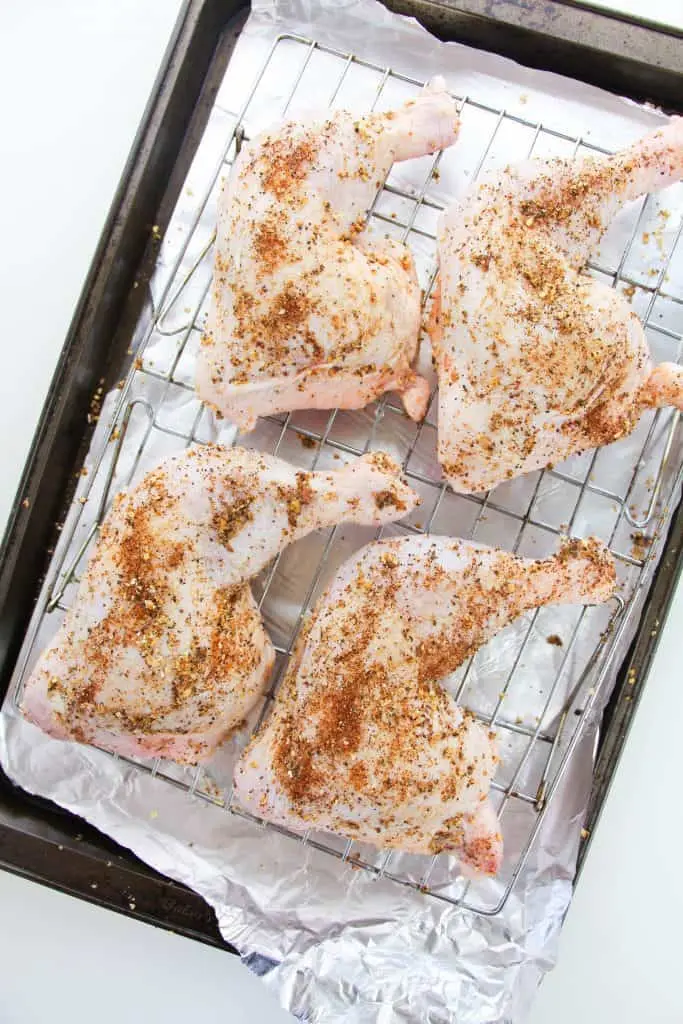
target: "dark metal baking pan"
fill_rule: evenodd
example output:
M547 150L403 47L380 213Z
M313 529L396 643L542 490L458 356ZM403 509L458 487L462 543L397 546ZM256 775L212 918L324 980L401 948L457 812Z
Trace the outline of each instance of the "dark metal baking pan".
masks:
M156 253L152 225L165 229L247 10L239 0L187 0L183 7L108 218L59 360L0 551L0 700L5 693L54 543L56 526L64 518L72 493L74 476L91 438L87 415L91 400L103 377L105 389L116 384L142 297L131 285L149 276ZM491 50L538 68L559 72L671 110L681 109L683 98L683 35L679 32L591 10L585 6L555 0L488 3L466 0L387 0L391 10L415 16L437 35ZM220 938L212 912L198 895L162 877L75 816L18 790L0 771L0 865L25 876L139 918L230 949ZM671 526L664 553L642 617L640 632L626 661L606 717L591 806L590 829L597 818L624 743L682 564L683 511L679 509Z

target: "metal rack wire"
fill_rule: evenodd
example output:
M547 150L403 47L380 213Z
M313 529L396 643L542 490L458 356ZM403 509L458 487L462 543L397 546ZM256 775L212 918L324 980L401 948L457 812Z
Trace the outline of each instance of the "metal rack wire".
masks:
M582 609L575 617L534 720L515 718L506 710L524 672L524 660L537 638L540 611L523 620L514 652L492 702L476 712L512 744L492 788L504 828L507 815L523 813L528 824L524 842L505 866L502 892L457 877L444 858L407 858L321 835L285 833L335 857L482 914L498 914L520 874L549 805L614 662L617 640L634 610L633 595L645 581L656 544L628 550L629 530L655 532L667 521L666 501L681 481L682 452L677 413L658 411L642 426L640 451L614 484L599 452L556 469L530 475L516 494L501 488L486 495L455 495L441 478L434 455L434 424L429 417L416 428L387 395L346 430L340 411L268 417L257 443L276 454L290 453L296 439L305 441L308 469L315 469L325 457L357 458L397 433L404 437L400 455L406 478L423 493L426 518L401 524L403 531L428 532L439 527L445 502L457 502L459 534L492 542L502 523L513 551L523 550L531 533L540 545L579 530L592 501L607 503L615 510L611 530L606 538L619 564L624 596L614 600L607 616L597 609ZM285 47L300 66L279 110L270 110L271 120L291 111L313 61L322 58L337 70L328 100L333 107L353 77L362 74L367 108L382 102L392 84L418 91L423 82L298 36L283 35L275 41L239 113L217 108L230 124L215 170L181 224L183 234L165 274L163 286L113 414L110 438L84 485L50 576L17 679L14 697L18 701L42 620L67 611L73 590L115 489L132 478L146 450L161 436L178 446L205 441L211 414L196 397L182 362L200 335L210 285L213 235L202 236L202 227L220 176L229 168L250 129L250 115L268 71ZM679 360L683 335L670 324L683 318L683 299L667 286L672 261L683 232L683 217L666 254L649 278L631 269L632 255L650 213L648 196L637 210L627 242L614 262L594 261L590 271L637 294L648 334L665 344L667 358ZM436 272L434 222L443 205L435 188L445 157L440 153L427 161L419 188L406 187L389 177L369 210L369 225L422 249L425 303L429 299ZM488 118L489 130L469 170L469 181L474 181L486 166L502 133L517 132L524 145L523 158L557 145L568 155L600 147L465 96L457 99L463 119L471 112ZM266 716L303 618L315 598L341 532L335 526L318 543L318 561L287 634L276 638L279 672L260 709L259 722ZM158 761L135 766L232 812L257 820L232 803L231 792L218 789L205 769L184 772ZM267 615L283 557L279 555L258 582L258 605ZM454 696L471 704L475 687L473 658L453 682ZM146 357L156 343L170 342L168 364L160 369ZM188 397L182 422L166 418L177 393ZM548 494L561 497L563 521L544 515ZM575 650L587 629L594 638L591 657L577 660ZM145 421L130 451L129 429L133 416ZM83 507L91 497L90 522L83 527ZM665 323L657 310L662 302L671 315ZM126 453L126 472L121 476L122 453Z

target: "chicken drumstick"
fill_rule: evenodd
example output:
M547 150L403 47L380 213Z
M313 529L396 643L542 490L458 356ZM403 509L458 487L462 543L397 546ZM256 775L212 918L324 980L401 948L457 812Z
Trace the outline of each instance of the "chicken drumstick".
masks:
M248 583L284 546L317 528L345 521L379 525L396 519L413 509L420 499L398 478L398 466L384 453L370 454L337 472L300 472L278 458L244 449L202 445L166 459L129 492L118 495L105 521L74 605L28 681L23 701L24 715L53 737L89 742L128 756L158 756L189 763L205 760L254 705L267 680L275 655Z
M467 197L445 213L439 231L440 293L436 297L431 332L439 378L438 449L444 473L456 490L471 492L487 490L513 476L559 462L574 453L613 441L631 431L645 408L669 405L683 408L683 368L669 362L653 368L641 322L622 295L580 271L621 204L683 178L683 118L674 118L665 126L614 156L527 162L490 173Z
M390 389L399 391L410 417L422 418L429 395L428 383L413 371L420 323L420 292L412 257L406 245L369 235L363 221L393 162L427 154L454 143L458 128L456 105L439 80L399 109L358 118L339 110L324 120L284 124L257 137L242 149L220 201L211 310L198 362L196 383L200 396L245 431L252 429L258 416L303 408L360 408Z
M342 566L304 628L270 717L243 754L234 775L237 799L256 815L296 829L324 829L378 846L420 853L454 852L471 870L495 874L502 858L502 842L495 814L487 799L497 760L493 733L458 704L438 682L501 628L527 610L546 604L606 601L615 587L612 557L597 540L568 541L556 556L542 561L525 560L502 551L447 538L423 536L379 541L366 546Z

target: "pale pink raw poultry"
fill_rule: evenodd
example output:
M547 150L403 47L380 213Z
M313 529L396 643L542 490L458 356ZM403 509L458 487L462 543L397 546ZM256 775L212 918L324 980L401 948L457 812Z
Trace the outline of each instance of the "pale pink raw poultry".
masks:
M423 417L429 394L428 383L411 369L418 343L421 297L412 257L406 245L371 235L364 227L365 216L393 163L433 152L454 142L458 128L456 105L439 80L400 109L357 118L344 110L304 123L288 122L262 134L244 146L220 197L211 310L197 365L196 382L200 396L245 431L253 428L258 416L303 408L360 408L390 389L400 392L410 417Z
M497 760L494 734L450 696L439 683L496 632L527 610L546 604L605 601L615 589L614 563L606 548L595 539L567 541L556 556L541 561L525 560L503 551L448 538L422 536L379 541L366 546L342 566L304 628L270 717L245 751L235 772L235 792L240 804L258 816L296 829L322 829L377 846L419 853L453 852L471 870L492 874L498 870L502 856L502 841L496 816L487 799Z
M243 449L204 445L167 458L130 491L118 495L107 517L74 604L28 680L23 700L24 715L54 737L91 743L128 756L159 756L191 764L206 759L255 704L267 681L275 655L248 583L283 547L319 527L347 521L378 525L401 517L417 505L419 498L400 480L398 466L382 453L369 454L337 472L303 472L272 456Z
M669 362L653 369L644 332L636 313L621 293L582 273L586 260L622 203L683 178L683 118L674 118L665 126L614 156L555 160L533 160L494 171L444 215L439 232L440 291L432 324L433 348L439 376L438 454L445 475L457 491L482 492L511 477L559 462L574 453L613 441L632 430L645 408L669 405L683 408L683 369Z

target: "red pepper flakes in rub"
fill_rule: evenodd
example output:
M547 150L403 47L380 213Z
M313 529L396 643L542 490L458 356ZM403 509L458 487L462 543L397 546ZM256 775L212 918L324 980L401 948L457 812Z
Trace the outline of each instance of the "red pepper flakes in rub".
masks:
M256 301L255 297L238 286L234 288L235 337L243 341L246 349L245 360L249 359L248 352L259 353L260 358L271 364L288 359L291 353L292 337L299 336L310 357L321 358L323 351L309 325L309 319L316 309L316 300L295 286L292 282L288 282L284 287L264 304Z
M285 233L287 227L285 218L271 212L255 230L252 244L257 259L258 277L265 278L273 274L284 263L296 259L296 255L291 253Z
M295 138L290 129L290 134L281 135L270 140L268 144L268 163L259 165L262 185L265 189L273 193L281 200L292 199L309 174L318 153L318 145L315 139L308 135L299 139Z

